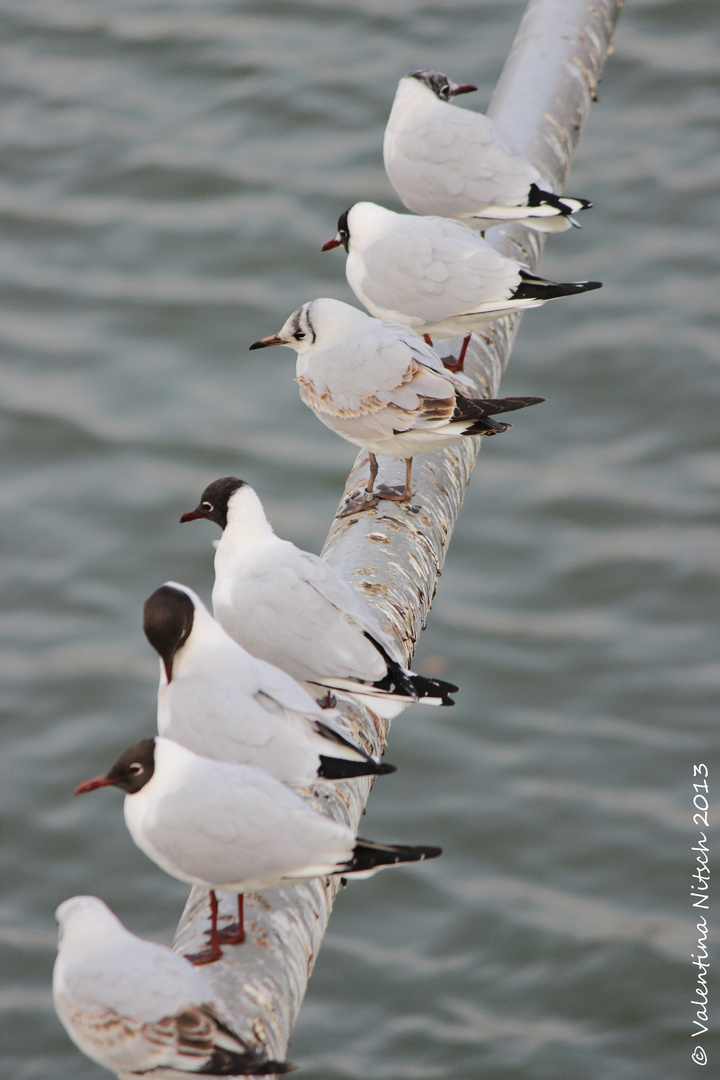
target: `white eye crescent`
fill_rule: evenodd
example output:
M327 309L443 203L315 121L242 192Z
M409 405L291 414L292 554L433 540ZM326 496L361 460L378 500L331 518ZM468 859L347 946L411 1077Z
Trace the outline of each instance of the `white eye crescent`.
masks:
M128 771L130 775L135 776L141 775L145 771L144 767L141 763L135 762L129 766Z

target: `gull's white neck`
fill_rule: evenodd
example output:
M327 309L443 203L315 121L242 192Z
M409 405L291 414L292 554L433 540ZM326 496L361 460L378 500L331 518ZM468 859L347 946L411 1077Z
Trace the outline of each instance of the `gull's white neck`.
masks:
M394 112L398 118L399 115L430 108L434 105L441 106L447 103L440 100L427 84L413 77L406 77L399 83L391 113L391 119Z
M222 670L236 659L239 652L244 657L244 651L226 632L204 605L196 602L192 631L188 638L176 653L173 668L173 683L184 678L191 678L196 675L206 676L215 670ZM161 675L164 668L161 663Z
M254 490L246 485L236 491L228 503L227 524L218 545L218 555L223 549L229 551L251 546L261 542L274 535L273 530L267 519L261 502Z
M402 221L403 216L373 203L358 203L351 209L349 218L350 238L350 255L363 251L377 239L382 238Z
M113 937L121 937L128 932L111 912L97 907L77 912L63 923L60 950L63 954L78 954L108 940Z
M146 816L150 826L154 823L156 816L156 807L159 799L185 785L188 775L192 775L195 764L199 761L205 761L175 741L157 735L155 742L154 765L153 774L148 782L136 792L125 795L123 807L125 822L136 844L148 854L145 834Z

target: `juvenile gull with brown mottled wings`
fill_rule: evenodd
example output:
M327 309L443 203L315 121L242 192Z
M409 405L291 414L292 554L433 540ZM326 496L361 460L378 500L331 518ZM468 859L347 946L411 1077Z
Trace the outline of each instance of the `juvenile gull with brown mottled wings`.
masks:
M52 983L55 1008L72 1041L92 1060L123 1077L154 1074L165 1079L193 1074L215 1076L277 1075L293 1069L287 1063L268 1060L259 1048L252 1048L229 1027L209 982L186 959L162 945L144 940L130 933L98 897L77 896L63 902L56 911L60 936Z
M325 424L348 441L368 451L371 473L363 497L350 503L343 516L376 506L379 497L407 504L411 498L410 477L413 456L455 444L468 435L493 435L506 431L511 425L492 419L493 415L521 409L545 400L538 397L470 399L471 383L466 377L449 372L436 352L406 325L374 318L338 300L319 298L295 310L278 333L253 343L252 350L282 343L298 352L296 373L302 399ZM384 488L374 492L378 454L406 460L406 482L402 491Z

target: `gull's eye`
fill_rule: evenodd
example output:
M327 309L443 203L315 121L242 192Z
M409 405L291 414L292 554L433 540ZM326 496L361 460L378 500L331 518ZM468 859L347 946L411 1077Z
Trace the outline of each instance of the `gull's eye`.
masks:
M299 340L303 340L306 336L305 332L299 331L298 331L294 334L294 338L299 341Z
M145 770L143 765L138 762L133 762L128 768L128 773L132 776L138 776L142 774Z
M214 506L210 502L206 500L201 503L202 509L208 512L213 512Z

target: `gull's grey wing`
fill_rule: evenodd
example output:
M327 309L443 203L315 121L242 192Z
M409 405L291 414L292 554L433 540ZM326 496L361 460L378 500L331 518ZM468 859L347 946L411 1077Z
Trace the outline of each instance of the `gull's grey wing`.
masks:
M280 667L260 659L255 659L258 668L259 684L258 699L265 709L276 706L299 713L312 719L325 719L327 715L320 710L316 702L296 680Z
M77 1006L61 997L56 999L58 1010L82 1050L105 1067L118 1072L144 1073L156 1069L175 1069L185 1072L193 1072L201 1069L212 1058L217 1024L213 1016L196 1006L188 1005L179 1013L153 1022L143 1022L108 1009L95 1011Z
M60 967L58 977L67 996L79 1005L110 1011L141 1024L154 1022L180 1011L189 1003L201 1003L213 1000L213 992L203 976L190 963L161 945L143 940L126 931L108 939L103 947L83 956L81 963L65 962Z
M349 282L363 302L373 311L419 326L436 324L453 315L472 310L474 306L492 299L504 299L510 296L521 280L518 265L501 255L461 223L437 217L401 219L397 228L384 237L369 244L361 255L348 257L346 268Z
M231 765L197 758L185 783L164 792L141 822L141 835L133 816L133 796L125 798L126 820L135 841L150 857L170 873L193 882L232 887L247 882L261 888L263 883L278 883L286 873L328 873L351 852L355 841L350 830L312 810L300 797L264 771L240 765Z
M374 636L382 633L380 626L353 590L319 557L301 551L288 542L276 539L271 542L244 550L240 559L216 577L213 600L216 616L231 636L300 679L331 676L354 677L374 682L385 675L384 661L363 634L366 629Z
M289 708L262 691L252 697L241 694L230 677L174 678L169 686L162 689L159 696L158 729L161 735L174 740L197 754L217 761L251 765L266 770L284 783L305 785L314 782L321 764L321 755L359 760L364 756L360 750L353 753L352 743L344 743L342 719L333 711L323 710L298 684L298 698L309 706L300 711ZM333 732L343 748L332 739ZM267 665L271 671L279 670Z
M450 216L473 212L490 205L515 206L525 203L531 183L539 181L538 171L515 147L507 136L486 116L439 102L418 114L414 114L407 124L388 131L385 142L385 159L388 176L407 207L417 213Z
M454 398L455 384L429 346L419 337L398 324L375 322L365 333L357 335L314 355L298 379L302 400L316 411L338 418L351 418L380 413L387 409L411 412L421 411L423 399L441 402ZM386 413L386 435L393 434L393 413Z

